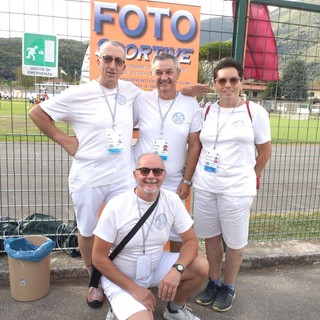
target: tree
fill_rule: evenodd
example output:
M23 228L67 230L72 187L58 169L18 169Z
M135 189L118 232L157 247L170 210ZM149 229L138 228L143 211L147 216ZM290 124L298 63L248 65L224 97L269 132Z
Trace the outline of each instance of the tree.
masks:
M21 55L22 40L17 38L0 38L0 81L8 81L10 82L14 80L14 75L13 70L20 65L22 60Z
M267 83L266 88L262 96L263 99L267 99L267 100L271 99L275 99L275 98L279 99L283 96L282 91L282 82L280 81L271 81Z
M202 84L208 83L210 82L210 78L212 78L212 71L211 73L208 67L208 63L207 65L206 61L201 61L200 59L198 66L198 83L204 83Z
M227 41L225 42L209 42L205 43L200 47L199 52L199 56L198 81L201 83L207 83L211 81L213 70L216 62L225 57L230 57L232 54L232 41Z
M291 100L296 100L307 99L308 95L307 76L307 64L300 59L288 61L284 68L283 72L282 83L282 94L286 99Z
M28 76L23 75L22 72L22 68L23 67L19 66L14 69L14 73L17 85L23 87L28 88L32 88L34 85L34 77Z
M204 43L201 47L200 45L199 55L199 60L217 61L225 57L231 56L232 52L232 44L231 40L226 42L210 42Z

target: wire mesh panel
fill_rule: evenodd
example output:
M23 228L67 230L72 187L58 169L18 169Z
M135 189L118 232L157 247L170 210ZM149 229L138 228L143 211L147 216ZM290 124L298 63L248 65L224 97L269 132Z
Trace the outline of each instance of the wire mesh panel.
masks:
M39 233L53 238L61 247L69 235L74 237L74 212L68 190L68 175L72 160L62 148L40 133L28 117L28 112L35 103L59 93L69 87L81 83L80 78L86 51L89 44L90 22L90 0L80 1L48 0L50 1L26 0L14 1L4 0L0 9L0 94L0 191L1 195L0 214L0 237ZM54 78L49 78L37 76L26 76L21 73L23 37L24 32L35 34L56 35L59 40L59 54L58 77ZM57 123L58 127L67 133L72 134L68 126L62 123ZM0 251L4 250L0 238Z
M45 0L20 0L14 1L2 0L0 10L0 190L1 195L0 216L2 228L0 238L6 237L10 232L14 233L35 213L48 216L37 217L46 221L53 217L59 227L66 234L72 232L65 225L74 223L74 213L68 190L68 174L72 160L62 148L41 134L26 115L35 102L45 98L45 93L50 97L73 85L78 85L88 73L84 62L89 58L86 54L90 38L90 0ZM252 208L250 231L250 241L298 239L315 239L320 237L320 184L319 155L320 73L319 36L320 6L317 1L294 2L269 0L271 1L250 1L254 4L267 6L277 51L279 79L274 81L246 79L243 84L243 96L264 106L270 115L273 146L273 155L263 174L261 187ZM236 44L246 36L236 28L232 8L232 1L194 1L201 6L200 44L198 81L212 84L212 69L221 58L234 55ZM22 37L25 32L57 35L59 42L59 55L58 78L23 76L21 66ZM205 102L217 99L213 87L209 95L197 98ZM73 134L71 130L64 124L56 123L63 131ZM242 12L246 26L249 21L249 12ZM244 54L246 47L241 47ZM262 51L268 50L263 46Z
M259 193L253 210L255 213L252 219L250 232L252 239L270 240L304 239L319 238L320 223L319 206L319 182L320 174L318 161L320 136L319 131L319 110L318 98L320 93L315 90L319 81L319 30L320 7L316 1L305 1L309 7L301 3L296 3L294 8L286 7L275 7L270 10L270 18L276 42L279 61L279 81L271 81L266 83L266 88L261 97L260 103L265 106L270 113L270 117L273 145L273 155L264 176L265 184ZM266 228L260 227L265 224Z

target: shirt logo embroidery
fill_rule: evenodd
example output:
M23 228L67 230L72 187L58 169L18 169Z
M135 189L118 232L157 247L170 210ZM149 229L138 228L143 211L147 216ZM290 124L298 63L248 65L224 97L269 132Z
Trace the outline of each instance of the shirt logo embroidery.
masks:
M180 112L177 112L173 114L172 119L174 123L180 125L184 123L185 122L185 118L184 114Z
M164 228L167 224L167 218L165 214L163 213L159 214L158 214L155 219L155 224L156 228L160 230Z

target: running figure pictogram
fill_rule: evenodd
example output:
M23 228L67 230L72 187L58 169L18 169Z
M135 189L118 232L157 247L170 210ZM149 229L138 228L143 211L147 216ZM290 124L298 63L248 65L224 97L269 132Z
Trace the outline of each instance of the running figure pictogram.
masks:
M38 49L38 46L35 45L34 47L30 47L26 49L28 52L28 56L27 54L26 59L30 59L32 56L32 60L35 61L36 50Z

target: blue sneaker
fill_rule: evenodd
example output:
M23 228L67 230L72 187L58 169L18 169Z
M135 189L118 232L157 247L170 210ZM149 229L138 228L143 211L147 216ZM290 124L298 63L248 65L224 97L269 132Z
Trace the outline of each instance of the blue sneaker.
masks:
M235 297L235 290L234 290L229 287L225 285L220 286L220 290L215 300L214 301L212 308L213 309L220 312L226 311L230 309L232 305L232 303Z
M217 296L220 290L220 286L215 284L210 280L209 281L206 287L198 296L195 301L199 304L205 306L206 306L212 303Z

